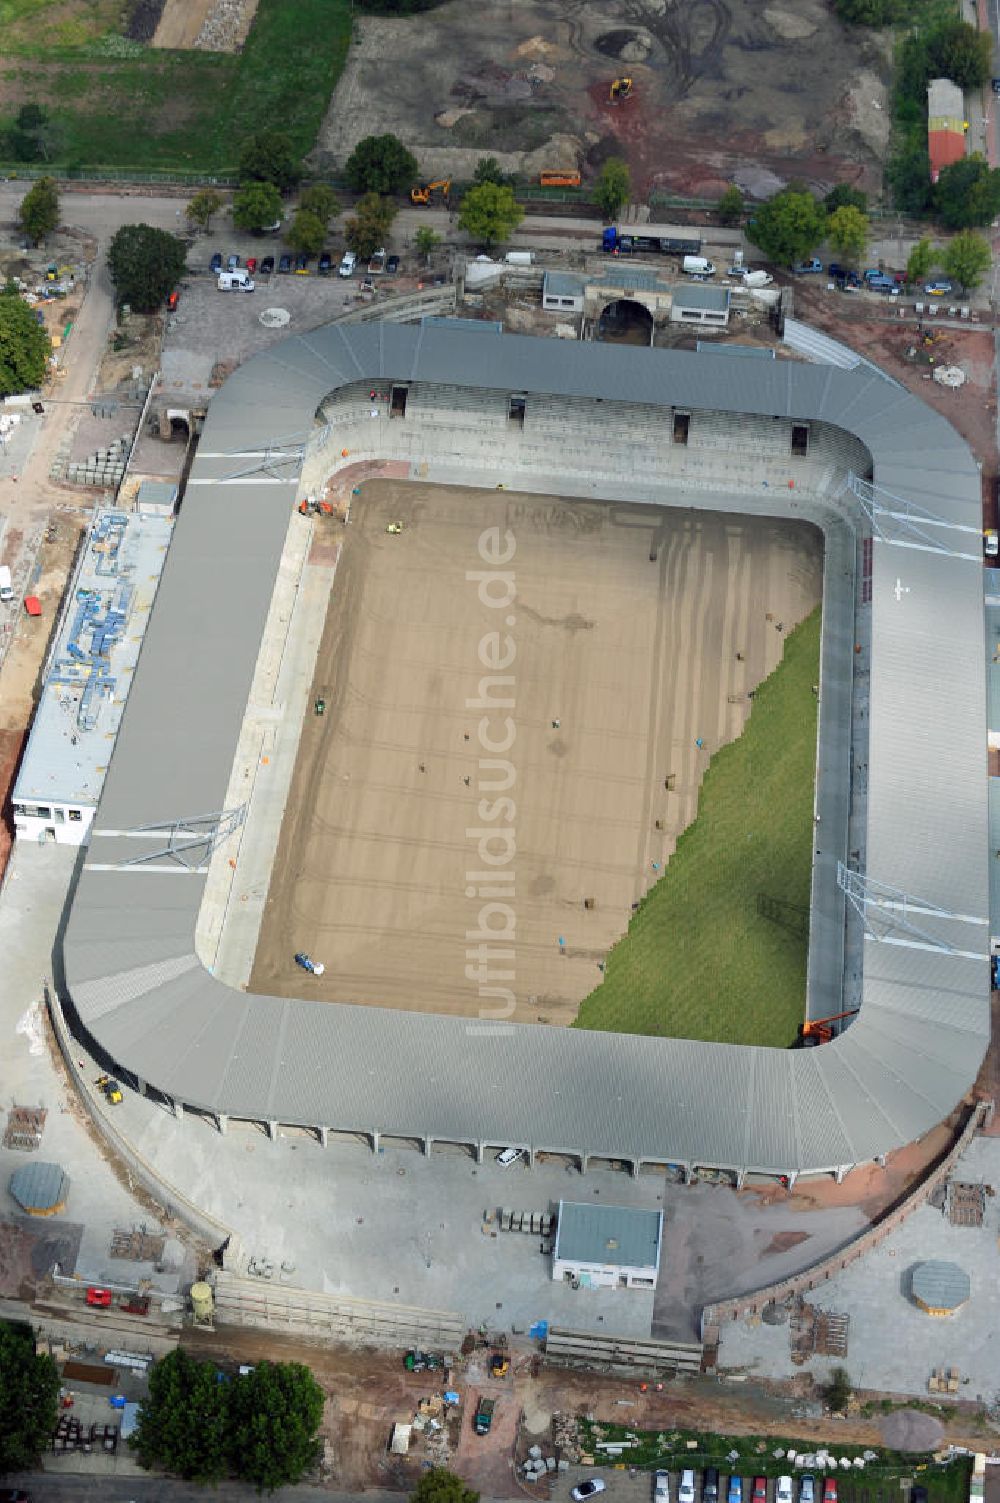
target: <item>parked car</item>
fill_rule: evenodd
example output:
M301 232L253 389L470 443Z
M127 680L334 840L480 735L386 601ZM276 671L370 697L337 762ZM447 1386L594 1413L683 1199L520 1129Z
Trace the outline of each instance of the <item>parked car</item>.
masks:
M800 1503L815 1503L815 1480L813 1474L805 1472L800 1476L799 1487L799 1497Z
M894 276L881 272L868 270L864 273L866 286L869 290L883 292L895 295L899 294L899 287Z
M731 1475L727 1495L727 1503L742 1503L742 1481L740 1476L736 1475Z
M258 261L255 255L247 258L245 265L248 272L249 272L252 276L257 269Z
M753 1503L767 1503L767 1481L765 1477L758 1476L753 1479L753 1488L752 1493Z
M309 258L306 253L300 253L296 256L295 263L295 274L300 275L309 275L308 264Z
M324 250L319 257L318 266L318 274L322 276L326 276L330 274L332 269L332 257L329 251Z
M660 1468L654 1473L653 1482L653 1497L654 1503L670 1503L669 1472Z
M222 270L223 262L222 253L216 252L211 256L210 269L212 273L217 275Z
M823 1497L824 1503L838 1503L837 1479L833 1477L824 1478Z
M606 1483L601 1478L590 1478L583 1481L571 1490L571 1497L575 1503L583 1503L587 1499L606 1490Z
M380 248L372 254L369 260L368 267L369 274L383 274L386 268L387 255L384 248Z
M110 1308L112 1304L112 1291L99 1287L89 1287L86 1292L86 1304L91 1307L104 1308Z
M775 1492L775 1503L792 1503L793 1494L792 1483L792 1478L788 1475L781 1475L777 1480Z
M173 289L168 297L166 303L167 310L171 312L175 311L179 302L180 293L178 289Z
M794 274L817 274L822 273L823 269L821 261L814 257L809 259L795 264L792 269Z
M259 270L262 275L268 275L273 274L275 266L275 259L273 255L268 255L261 260Z
M691 1469L682 1470L676 1503L695 1503L695 1472Z
M278 270L279 274L286 274L291 272L292 266L292 258L290 254L285 253L280 256L278 264Z
M496 1163L503 1167L508 1167L521 1159L525 1156L524 1148L506 1147L498 1154Z
M912 1486L910 1490L910 1503L927 1503L928 1493L926 1486L919 1484Z
M848 273L848 268L843 267L838 263L834 262L828 264L827 273L830 278L836 280L845 278Z
M393 254L388 257L385 270L388 275L394 275L398 274L400 267L400 259L398 255Z
M349 278L354 274L357 264L357 257L353 251L348 250L345 253L338 267L338 276L345 278Z
M719 1474L717 1468L709 1467L704 1470L703 1477L703 1503L718 1503L719 1491Z
M227 268L230 272L236 270L240 265L240 256L235 253L230 253L227 259Z
M950 280L944 279L936 279L924 285L924 293L929 296L942 297L951 294L953 290L953 286Z

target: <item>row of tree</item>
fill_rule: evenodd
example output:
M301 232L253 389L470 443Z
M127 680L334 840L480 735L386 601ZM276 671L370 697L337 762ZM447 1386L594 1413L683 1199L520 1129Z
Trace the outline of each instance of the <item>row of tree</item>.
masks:
M267 1491L296 1483L317 1463L320 1449L318 1434L324 1407L324 1393L307 1367L301 1364L260 1362L253 1370L234 1379L218 1371L212 1362L198 1361L179 1348L155 1364L150 1374L149 1396L140 1406L137 1430L131 1442L142 1467L163 1470L192 1481L213 1484L230 1475Z

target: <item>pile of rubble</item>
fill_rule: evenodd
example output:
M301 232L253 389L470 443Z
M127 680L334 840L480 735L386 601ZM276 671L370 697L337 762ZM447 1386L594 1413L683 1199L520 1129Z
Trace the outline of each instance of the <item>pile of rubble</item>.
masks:
M552 1424L554 1447L559 1459L578 1464L582 1458L577 1421L575 1416L557 1411L552 1414Z
M568 1470L569 1464L568 1459L562 1458L558 1459L553 1455L543 1456L542 1447L533 1444L528 1451L527 1459L522 1463L522 1471L524 1482L536 1482L543 1476L558 1472L562 1473Z

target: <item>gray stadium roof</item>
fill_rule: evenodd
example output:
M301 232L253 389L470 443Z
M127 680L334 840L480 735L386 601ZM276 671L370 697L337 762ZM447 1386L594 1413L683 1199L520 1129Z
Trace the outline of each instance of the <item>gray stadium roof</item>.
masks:
M571 1262L583 1262L637 1268L658 1267L661 1241L662 1212L629 1207L560 1201L553 1257Z
M35 1161L16 1169L11 1176L9 1183L10 1194L26 1212L38 1215L55 1214L63 1208L68 1197L71 1181L59 1164Z
M285 341L241 366L214 398L166 565L67 926L64 949L66 989L82 1023L112 1059L175 1099L219 1114L489 1144L517 1143L604 1155L789 1171L834 1168L868 1160L919 1137L949 1113L974 1081L989 1036L987 816L982 566L970 556L879 544L874 547L867 876L915 896L923 942L865 944L862 1014L837 1041L806 1052L538 1027L483 1038L462 1018L253 996L227 988L203 968L193 943L204 878L113 865L141 853L144 841L119 832L222 808L294 492L292 486L234 478L230 452L252 453L308 430L326 393L350 382L413 380L546 395L591 397L822 421L855 433L871 452L876 484L955 526L980 531L980 479L972 454L948 423L913 396L872 372L537 339L372 323L320 329ZM947 543L962 537L947 527L928 530Z

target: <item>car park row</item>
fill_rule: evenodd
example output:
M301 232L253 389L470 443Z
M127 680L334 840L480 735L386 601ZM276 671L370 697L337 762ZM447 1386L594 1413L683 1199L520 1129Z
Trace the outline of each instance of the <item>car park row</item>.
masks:
M244 263L239 254L215 252L211 257L209 269L216 276L244 271L252 277L256 273L265 276L283 274L310 275L310 263L316 258L301 253L294 255L285 252L279 256L267 255L259 259L255 256L249 256ZM368 275L386 274L394 277L400 271L400 258L396 255L387 255L384 249L378 249L370 258L367 268ZM337 274L344 278L350 277L361 268L354 252L347 250L337 266ZM323 277L333 272L333 256L325 249L318 257L316 272Z
M677 1483L676 1500L671 1500L671 1473L661 1469L654 1472L652 1481L653 1503L699 1503L698 1474L692 1469L681 1470ZM805 1472L797 1476L797 1491L791 1475L780 1476L774 1482L771 1491L771 1503L820 1503L815 1474ZM729 1476L725 1503L769 1503L769 1481L763 1476L753 1477L750 1490L745 1490L743 1476L733 1474ZM700 1503L720 1503L720 1473L715 1467L706 1467L701 1474ZM822 1479L822 1503L838 1503L838 1483L835 1477L829 1476ZM583 1491L589 1486L587 1482L580 1483L572 1492L573 1499L581 1503L595 1491L604 1491L606 1486L599 1477L588 1481L598 1484L592 1491Z

